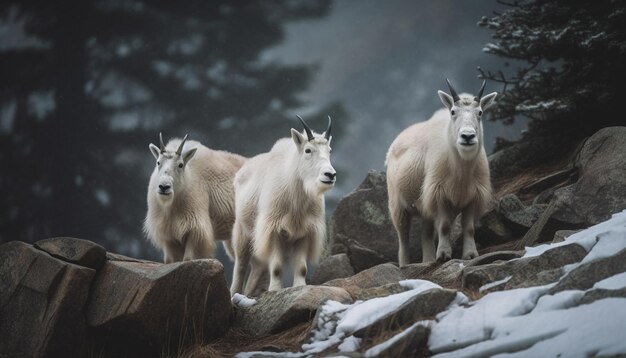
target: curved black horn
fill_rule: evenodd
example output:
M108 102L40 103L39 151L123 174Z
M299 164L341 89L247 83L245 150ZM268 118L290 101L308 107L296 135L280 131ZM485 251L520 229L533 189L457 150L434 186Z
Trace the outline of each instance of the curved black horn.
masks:
M308 138L308 141L312 141L314 138L314 137L310 128L306 123L301 116L297 115L297 117L301 122L304 127L305 130Z
M474 99L476 100L474 101L480 102L480 98L481 99L485 88L486 82L484 79L483 82L478 94Z
M329 115L328 118L329 120L327 129L325 133L325 139L328 140L329 140L331 133L331 118Z
M449 80L447 78L446 81L450 91L451 96L452 95L454 103L455 101L456 103L460 99L458 95L452 86Z
M165 151L165 145L163 141L162 135L161 131L159 134L160 144L160 149L161 153L164 153Z
M183 147L188 137L188 135L187 133L181 142L176 152L177 155L181 155Z

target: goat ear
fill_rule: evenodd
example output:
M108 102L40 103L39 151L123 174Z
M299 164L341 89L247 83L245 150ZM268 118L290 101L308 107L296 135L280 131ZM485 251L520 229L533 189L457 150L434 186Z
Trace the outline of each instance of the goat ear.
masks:
M160 148L155 145L151 143L149 144L149 148L151 152L155 158L157 160L158 160L160 153Z
M294 142L298 148L301 148L304 144L306 141L303 135L298 131L297 130L292 128L291 131L291 135Z
M446 107L446 108L451 109L454 104L454 102L453 97L444 92L440 90L439 89L438 94L442 102Z
M480 99L480 105L483 111L492 105L497 95L497 92L493 92L484 96Z
M182 157L183 161L185 164L186 165L190 159L194 156L197 150L197 148L192 148L183 153Z

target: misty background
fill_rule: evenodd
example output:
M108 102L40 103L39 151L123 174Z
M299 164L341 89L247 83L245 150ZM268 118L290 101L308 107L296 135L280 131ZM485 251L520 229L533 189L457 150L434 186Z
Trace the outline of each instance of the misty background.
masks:
M148 243L142 231L148 181L155 164L147 144L158 143L158 133L162 131L165 139L188 135L209 147L251 156L268 150L277 138L288 136L290 127L301 129L295 115L300 113L315 130L325 130L327 114L333 117L333 164L338 172L337 186L326 195L329 215L339 199L359 184L369 169L383 170L386 150L397 134L410 124L425 120L442 105L435 91L446 90L444 78L449 78L459 92L477 92L479 85L477 66L488 69L508 66L501 58L482 52L492 33L476 24L481 18L501 9L495 1L319 1L282 1L260 2L232 1L74 1L63 2L9 1L0 5L0 186L0 242L19 240L31 242L54 236L71 236L98 242L108 250L135 257L162 260L161 254ZM485 121L485 147L492 152L496 136L512 140L520 137L525 121L517 121L512 125ZM503 90L500 84L488 82L486 92Z

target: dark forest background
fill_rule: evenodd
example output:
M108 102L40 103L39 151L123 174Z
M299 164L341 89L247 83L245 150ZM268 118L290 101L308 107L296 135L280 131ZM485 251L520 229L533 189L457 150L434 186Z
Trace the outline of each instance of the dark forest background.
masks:
M167 138L186 134L214 149L223 149L249 156L268 150L277 138L288 135L289 128L298 126L294 114L302 114L314 128L324 128L326 115L333 116L333 162L339 173L339 186L329 194L329 209L361 180L369 168L383 169L383 158L390 141L407 125L426 118L441 105L435 93L449 76L461 91L476 91L482 77L488 80L487 90L502 92L486 126L488 151L538 135L575 141L606 125L625 124L619 103L625 92L626 6L620 0L590 3L581 1L475 2L436 1L429 4L409 0L348 2L314 1L193 1L71 0L61 1L4 1L0 6L0 227L0 241L21 240L30 242L53 236L71 236L97 241L110 250L137 257L160 259L160 254L148 244L141 231L148 178L155 164L146 146L157 142L159 131Z

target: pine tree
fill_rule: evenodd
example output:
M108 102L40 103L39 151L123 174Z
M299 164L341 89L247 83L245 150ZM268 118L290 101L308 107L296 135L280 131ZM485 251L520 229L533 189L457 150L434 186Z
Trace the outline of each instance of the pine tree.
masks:
M527 136L544 135L570 136L573 141L589 135L599 128L612 125L625 125L624 116L620 108L626 94L626 2L615 0L590 2L578 0L531 0L527 1L498 2L507 6L507 10L490 18L484 17L479 21L479 25L493 30L493 41L485 46L484 51L507 59L519 65L515 74L509 77L502 71L490 71L479 68L481 77L504 84L503 91L491 113L492 119L510 123L521 116L529 118Z

